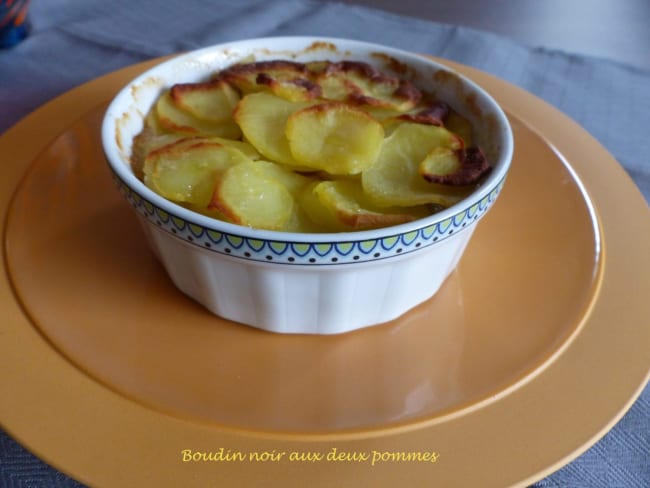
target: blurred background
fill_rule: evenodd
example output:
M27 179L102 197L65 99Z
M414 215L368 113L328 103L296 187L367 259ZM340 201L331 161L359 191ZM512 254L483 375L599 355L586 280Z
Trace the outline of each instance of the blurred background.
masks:
M650 0L644 0L418 0L339 0L340 3L356 4L427 20L464 26L489 31L506 36L530 46L538 46L608 59L650 70Z

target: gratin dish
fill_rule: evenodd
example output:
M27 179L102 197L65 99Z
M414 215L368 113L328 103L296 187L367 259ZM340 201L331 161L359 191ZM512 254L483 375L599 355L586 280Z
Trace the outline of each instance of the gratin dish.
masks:
M168 60L147 71L125 86L108 106L102 125L102 141L106 158L122 192L136 212L152 249L177 287L218 316L273 332L288 333L335 334L390 321L433 296L456 266L479 220L491 208L503 186L513 153L513 139L509 122L501 109L488 93L471 81L430 59L384 46L342 39L302 37L283 37L246 40L204 48ZM337 233L294 233L253 229L210 218L167 200L150 190L133 172L130 163L132 141L142 128L144 118L162 91L174 84L202 81L217 71L239 61L287 59L302 62L325 59L363 61L380 70L394 70L407 77L420 88L445 101L472 124L477 144L483 148L493 168L479 188L462 201L428 217L404 224L379 229Z

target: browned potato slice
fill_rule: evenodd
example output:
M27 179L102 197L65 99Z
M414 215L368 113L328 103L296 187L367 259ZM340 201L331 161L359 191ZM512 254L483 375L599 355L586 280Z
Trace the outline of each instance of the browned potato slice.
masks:
M143 169L145 184L160 195L173 201L187 203L199 206L207 206L211 198L217 176L231 166L248 160L239 150L213 142L200 140L184 139L152 151L146 158Z
M462 142L453 134L442 127L405 122L396 128L392 134L385 140L378 158L374 165L362 173L362 183L364 191L375 201L382 205L411 206L432 203L449 206L463 199L471 190L467 188L453 188L425 181L420 174L419 169L420 164L434 148L441 147L456 150L462 148Z
M448 104L440 101L434 101L418 109L398 116L398 119L406 121L431 125L444 126L447 119L451 111L451 109Z
M310 168L323 170L331 174L357 174L371 166L377 158L384 138L384 133L382 125L362 110L339 102L329 102L308 107L293 113L287 120L286 133L291 153L297 161Z
M218 79L209 82L199 83L176 84L171 88L170 93L171 99L177 107L186 112L199 119L213 123L220 124L228 122L231 118L232 111L239 100L239 94L226 82Z
M262 91L266 91L291 101L306 101L318 98L321 94L321 87L310 80L309 72L304 64L285 60L275 60L233 65L220 73L219 78L233 84L245 94Z
M325 68L320 68L314 75L316 82L322 87L322 97L329 100L343 101L357 105L396 110L401 112L409 110L416 106L421 98L421 93L411 82L380 72L367 63L350 61L342 61L340 62L327 64Z
M457 151L447 147L436 147L431 150L419 164L419 173L430 182L432 177L448 175L457 172L461 166L461 162Z
M290 115L308 105L303 103L291 102L271 94L262 92L246 95L238 104L233 114L234 119L240 127L247 141L251 144L265 157L273 161L298 168L303 166L292 156L287 138L285 134L285 126Z
M186 135L196 135L217 136L232 139L238 139L241 135L240 129L231 119L223 123L218 123L200 119L185 111L177 107L173 101L170 92L166 92L157 102L155 108L159 124L166 131L178 133Z
M223 213L231 222L259 229L282 230L293 215L294 200L290 193L283 185L268 177L262 166L270 163L259 161L246 161L229 168L223 173L216 186L209 205L209 209L216 209Z
M401 224L415 220L418 216L410 214L403 209L383 209L374 205L364 193L359 183L352 181L341 181L325 181L318 184L313 188L313 192L325 208L339 221L350 229L355 230L371 229ZM415 213L419 209L414 209Z
M491 166L480 148L475 146L459 151L444 150L443 148L437 148L430 152L425 159L420 165L420 172L424 179L430 182L445 185L463 186L464 185L472 185L478 182L486 173L490 171Z

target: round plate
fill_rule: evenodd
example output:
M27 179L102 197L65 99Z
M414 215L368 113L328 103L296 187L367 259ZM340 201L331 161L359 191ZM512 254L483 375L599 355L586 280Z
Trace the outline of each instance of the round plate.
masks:
M153 63L141 64L93 81L44 106L0 138L0 151L12 165L0 185L0 207L5 218L3 277L0 283L0 301L6 318L0 326L0 360L6 397L0 407L1 425L40 457L79 480L93 485L196 486L231 484L252 486L271 479L279 486L326 485L356 485L360 478L377 486L392 486L406 477L415 483L448 486L503 486L534 481L578 455L614 424L640 392L650 370L649 331L642 326L650 311L643 298L650 288L647 248L650 232L644 200L617 163L578 126L538 99L502 81L463 66L453 65L489 90L508 111L515 130L516 153L513 168L499 201L477 230L458 269L436 297L392 323L336 337L278 336L217 319L175 290L149 252L134 219L109 178L99 144L98 126L104 106L120 86ZM633 274L639 277L631 290L626 283Z

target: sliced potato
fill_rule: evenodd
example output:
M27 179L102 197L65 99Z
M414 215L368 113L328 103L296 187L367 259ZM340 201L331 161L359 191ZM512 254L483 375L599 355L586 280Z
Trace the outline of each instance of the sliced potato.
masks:
M431 125L444 126L447 119L450 114L451 110L448 104L440 101L435 101L419 109L402 114L397 117L400 120Z
M258 61L251 59L218 72L211 81L176 85L162 95L147 115L143 131L134 138L131 158L134 171L148 186L166 198L207 216L256 228L296 232L334 232L370 229L399 224L430 215L466 197L491 167L480 149L472 145L472 125L447 105L423 95L410 81L379 71L370 64L353 61L317 61L306 63L284 60Z
M238 150L243 153L246 157L252 160L257 160L261 159L260 153L249 143L244 141L219 137L207 137L206 139L207 141L214 142L227 146L231 147Z
M420 174L429 182L444 185L462 186L475 184L486 174L490 171L491 166L481 149L475 146L463 150L454 152L447 154L442 150L435 150L430 153L420 165Z
M145 127L134 139L131 151L131 163L134 173L140 178L144 177L143 168L146 157L152 151L175 142L186 137L180 134L167 133L157 134L154 130L149 127Z
M410 214L402 209L383 209L373 204L365 194L360 184L355 181L325 181L318 184L312 190L322 204L338 221L352 230L372 229L405 223L415 220L419 216Z
M257 166L257 170L267 178L275 181L283 186L295 197L299 195L304 187L315 179L314 177L305 175L294 171L283 165L261 160Z
M362 186L368 196L381 205L411 206L432 203L448 206L458 202L470 192L468 188L450 187L427 182L420 174L419 169L420 164L434 148L441 147L456 150L462 148L462 142L452 133L442 127L405 122L398 126L385 141L379 156L375 164L362 173Z
M201 120L218 124L229 122L232 116L232 111L240 99L238 92L223 80L218 79L209 82L201 83L195 83L177 84L173 86L170 91L170 97L176 106L182 110Z
M303 207L299 204L298 200L294 200L295 204L294 205L292 214L281 230L288 232L313 233L326 232L323 228L317 225L307 214Z
M231 166L249 160L239 150L213 142L201 140L184 139L152 151L146 158L143 169L145 184L162 196L176 202L183 202L198 206L207 206L210 201L218 175Z
M382 125L364 111L339 102L330 102L311 106L298 111L289 116L286 125L286 135L292 155L300 163L310 168L326 171L331 174L357 174L370 167L377 159L384 137L384 131Z
M413 109L421 98L421 93L411 82L387 75L377 70L367 63L350 61L342 61L335 63L330 63L315 73L315 79L322 89L322 97L329 100L342 101L358 105L395 110L402 112Z
M241 136L241 132L236 123L232 120L228 120L223 123L218 123L200 119L185 111L176 106L171 97L170 92L166 92L157 102L155 108L159 124L165 131L174 132L186 135L195 135L218 136L233 139L237 139Z
M436 147L431 150L419 164L419 172L427 181L432 181L432 177L449 175L458 171L461 167L461 163L458 152L448 147Z
M247 161L228 168L219 179L209 205L209 209L216 209L223 213L231 222L259 229L282 230L293 215L294 200L289 191L281 184L274 180L269 178L261 166L269 163L257 161Z
M285 134L285 126L290 115L297 111L306 107L306 103L291 102L272 94L262 92L246 95L238 104L233 115L234 119L240 127L247 141L251 144L265 157L273 161L298 168L303 166L292 156L287 138Z
M324 205L318 195L314 190L322 182L314 181L305 187L299 197L298 201L300 206L308 217L321 232L344 232L350 230L349 226L345 225L336 215L331 209Z
M219 78L227 81L235 86L245 94L263 91L272 93L290 101L306 101L318 98L321 94L321 87L310 80L309 72L304 64L285 60L273 60L233 65L220 73Z

